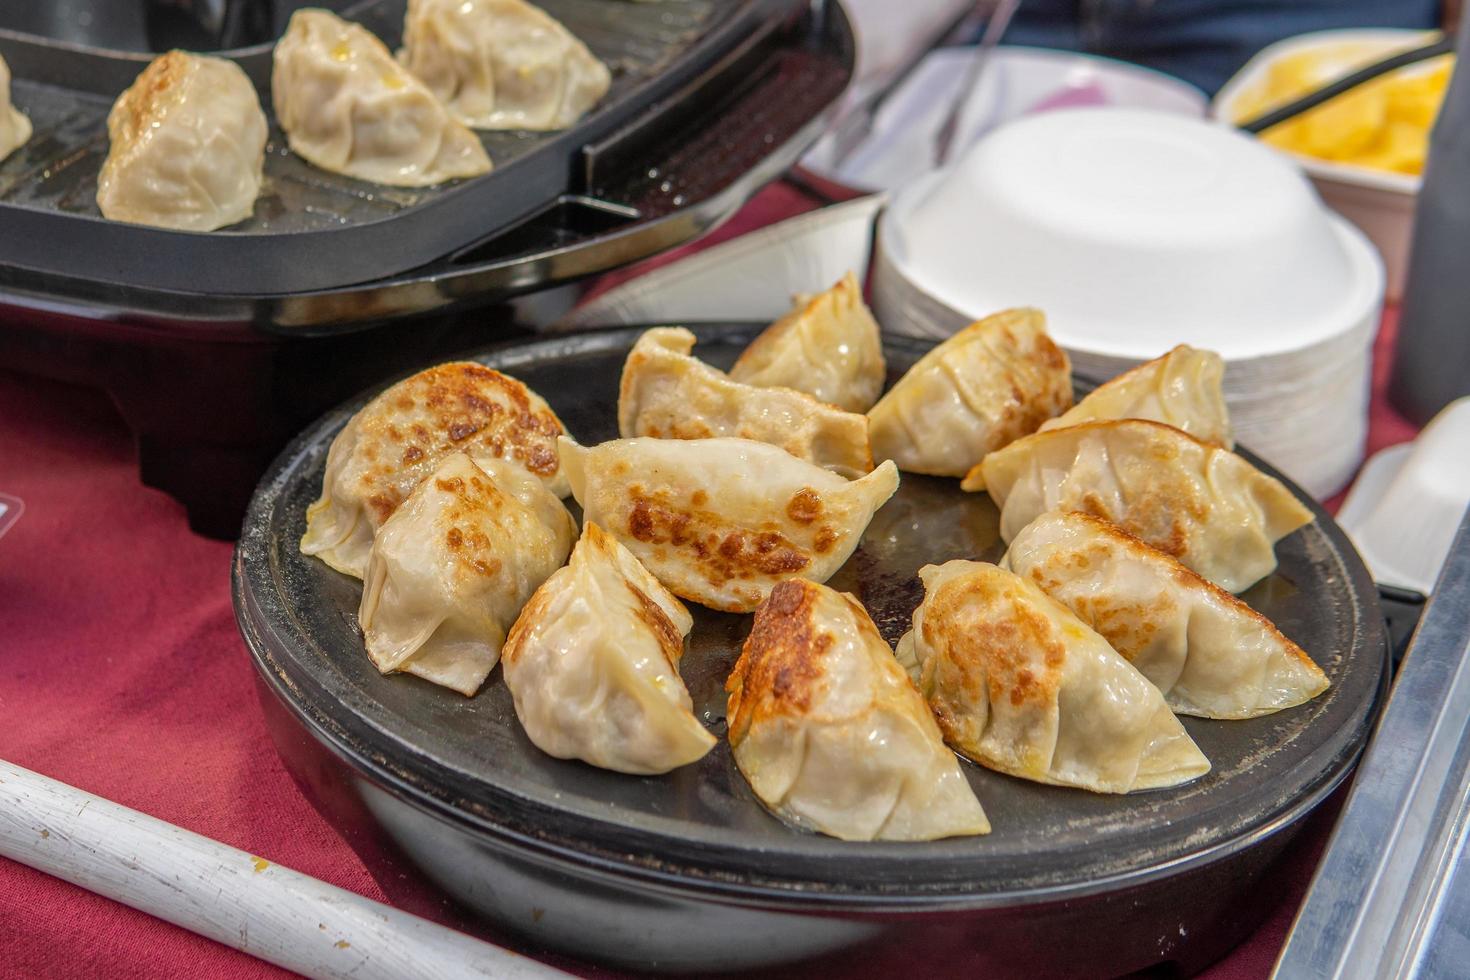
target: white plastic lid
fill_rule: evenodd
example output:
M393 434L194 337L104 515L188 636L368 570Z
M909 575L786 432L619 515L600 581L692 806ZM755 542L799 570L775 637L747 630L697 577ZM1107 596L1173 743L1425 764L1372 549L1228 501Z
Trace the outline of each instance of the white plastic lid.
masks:
M1142 360L1182 342L1217 350L1229 360L1256 358L1319 344L1356 327L1382 297L1382 264L1370 245L1332 220L1307 180L1291 162L1249 137L1221 125L1147 110L1092 108L1049 112L1005 125L976 144L954 167L900 191L884 221L884 247L913 284L966 314L980 315L1011 306L1032 305L1047 311L1049 332L1064 346Z

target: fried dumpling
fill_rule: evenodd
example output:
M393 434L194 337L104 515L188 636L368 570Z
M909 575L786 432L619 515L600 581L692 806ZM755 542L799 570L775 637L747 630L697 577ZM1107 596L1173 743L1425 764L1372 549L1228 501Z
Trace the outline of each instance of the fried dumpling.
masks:
M1029 582L992 564L956 560L919 570L927 594L913 617L913 629L900 640L897 659L918 676L918 687L929 704L949 745L980 764L1025 779L1105 793L1119 793L1178 785L1204 775L1211 766L1171 711L1158 689L1070 611Z
M794 580L780 583L756 612L752 630L727 681L729 740L735 762L757 796L779 816L799 826L846 840L924 840L988 833L991 827L955 756L945 746L935 721L862 606L853 597L812 582Z
M254 86L239 65L225 59L172 51L156 58L116 100L107 118L110 148L99 175L96 201L107 219L189 231L208 231L249 219L261 189L268 125Z
M619 429L624 439L642 436L667 439L744 438L776 445L793 455L850 478L873 470L867 417L835 408L801 392L783 388L758 388L737 382L691 355L696 335L682 328L665 327L644 331L629 354L622 374L618 407Z
M1001 509L1001 537L1008 542L1036 517L1047 511L1081 511L1111 522L1229 592L1239 593L1276 569L1274 543L1312 520L1312 514L1286 487L1233 453L1204 443L1171 426L1141 419L1085 423L1032 435L986 457L981 466L985 487ZM966 479L964 489L974 489L973 481Z
M11 77L7 62L0 56L0 161L4 160L16 149L29 140L32 132L32 126L28 117L17 109L12 102Z
M692 701L678 671L685 638L694 624L688 610L611 536L589 520L567 566L555 572L532 597L513 627L503 652L503 674L519 719L531 742L553 757L579 759L599 767L631 774L660 774L701 759L717 741L694 716Z
M1222 390L1224 361L1217 353L1179 345L1164 355L1134 368L1101 385L1065 413L1044 423L1041 431L1092 421L1133 418L1162 422L1186 432L1203 442L1233 448L1229 416Z
M752 611L779 581L796 578L822 582L834 574L854 550L873 514L898 488L898 474L891 462L852 482L769 445L743 439L667 440L644 438L615 440L587 449L565 438L559 441L560 460L587 521L596 522L626 546L665 586L681 597L730 613Z
M475 129L555 130L571 126L603 97L610 87L611 73L570 31L544 11L524 0L409 0L404 26L404 46L399 56L405 67L425 83L459 121Z
M515 379L473 362L453 362L430 368L392 386L359 411L333 440L328 453L321 496L307 511L307 528L301 542L301 552L316 556L342 573L362 578L374 534L415 487L449 454L461 450L477 461L504 458L525 468L559 498L571 492L557 458L556 439L564 432L562 424L544 400Z
M1069 359L1045 332L1043 315L1034 309L1017 309L992 315L963 329L922 357L869 412L874 459L893 459L901 470L938 476L963 476L988 453L1034 431L1046 420L1071 407L1073 395Z
M532 594L566 560L576 536L575 522L560 501L537 478L505 460L486 459L479 466L463 453L453 453L442 461L379 529L371 548L358 615L368 655L381 673L407 672L467 695L474 695L497 661L509 629Z
M833 287L813 297L800 297L792 310L763 331L739 357L728 373L733 380L760 387L783 387L797 390L851 412L866 412L878 401L886 374L879 326L864 302L855 276L850 272Z
M1267 714L1307 702L1328 688L1327 678L1308 655L1260 614L1164 554L1102 520L1080 513L1049 513L1039 517L1017 535L1001 565L1033 582L1099 633L1161 691L1173 712L1211 718L1238 719Z
M397 63L380 40L364 28L322 9L302 9L293 14L273 53L272 95L277 118L293 151L317 167L354 178L393 186L418 187L488 173L492 164L478 137L452 116L425 84Z

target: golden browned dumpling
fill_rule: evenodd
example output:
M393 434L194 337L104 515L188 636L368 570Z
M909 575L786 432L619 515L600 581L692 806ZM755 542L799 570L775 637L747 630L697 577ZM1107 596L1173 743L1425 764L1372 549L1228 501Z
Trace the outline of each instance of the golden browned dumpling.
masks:
M487 173L493 166L478 137L457 120L423 82L397 63L380 40L364 28L321 9L302 9L294 13L274 52L272 94L277 118L293 151L317 167L374 183L410 187L426 186Z
M155 59L117 99L108 115L109 151L98 177L97 204L108 219L190 231L209 231L250 218L262 184L267 122L253 85L240 67L229 60L171 51Z
M874 468L865 415L843 411L799 391L782 388L759 388L737 382L691 355L696 336L685 328L654 328L642 334L627 358L621 380L618 408L620 434L626 438L643 436L669 439L740 438L769 443L803 459L847 477L861 476Z
M328 453L321 497L307 510L307 528L300 545L303 553L317 556L340 572L362 578L374 534L425 476L449 454L461 450L477 461L506 458L540 479L555 496L564 497L570 492L557 457L556 440L564 431L560 421L544 400L515 379L473 362L453 362L427 369L389 388L356 414L333 441Z
M32 126L28 117L15 108L12 101L10 69L4 59L0 57L0 162L31 138Z
M852 482L765 443L739 439L665 440L648 438L620 439L586 449L563 437L559 444L561 461L586 520L599 524L629 549L665 586L681 597L727 612L751 612L778 582L795 577L824 582L848 559L874 513L897 490L898 474L891 462Z
M575 522L564 506L538 479L506 460L486 459L479 465L458 451L446 457L379 529L370 551L359 612L367 653L381 673L407 672L470 696L475 693L496 663L510 627L535 590L566 560L576 536Z
M404 26L404 46L399 59L443 101L459 121L475 129L553 130L571 126L606 94L611 82L610 70L558 21L526 0L409 0Z
M1203 442L1233 448L1229 416L1222 390L1224 362L1218 354L1181 345L1162 356L1123 373L1095 389L1070 410L1042 424L1041 431L1092 421L1134 418L1163 422L1186 432Z
M1110 521L1229 592L1239 593L1276 569L1274 542L1312 520L1312 513L1282 484L1229 451L1202 442L1171 426L1142 419L1086 423L1037 433L986 457L980 468L984 486L1001 509L1001 536L1008 542L1040 514L1050 511L1081 511ZM975 488L967 478L964 489Z
M1002 564L1068 607L1159 689L1174 712L1212 718L1251 718L1298 705L1327 690L1328 679L1307 654L1264 617L1171 558L1104 521L1080 513L1049 513L1037 518L1014 539Z
M945 746L932 716L861 605L853 597L812 582L794 580L780 583L756 612L751 632L727 681L729 738L735 761L757 796L778 815L798 825L846 840L920 840L988 833L990 826L954 755Z
M741 355L729 372L730 378L749 385L795 389L851 412L866 412L878 401L886 374L879 326L864 302L857 278L850 272L830 289L811 297L800 297L791 311L763 331Z
M963 476L986 455L1035 430L1047 419L1071 407L1073 395L1068 357L1046 334L1043 314L1030 308L998 313L966 327L922 357L869 412L874 459L892 459L904 471L940 476Z
M512 629L503 654L504 679L514 699L516 713L530 740L549 755L582 760L599 767L632 774L659 774L699 760L717 742L693 714L693 703L678 671L684 641L694 622L685 607L647 571L627 549L593 522L587 522L568 565L553 574L529 601Z
M913 616L913 629L900 640L897 659L918 676L918 687L932 709L948 744L985 766L1026 779L1109 794L1179 785L1205 774L1211 766L1152 684L1092 629L1030 582L991 564L957 560L919 571L927 594Z

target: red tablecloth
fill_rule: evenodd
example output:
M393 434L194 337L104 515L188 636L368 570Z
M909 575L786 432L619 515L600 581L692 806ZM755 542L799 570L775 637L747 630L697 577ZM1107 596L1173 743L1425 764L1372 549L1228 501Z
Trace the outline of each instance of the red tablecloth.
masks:
M496 939L460 915L434 888L372 841L348 842L312 809L282 767L264 728L247 657L232 620L228 583L231 545L191 535L176 502L139 484L129 435L101 394L0 372L0 492L23 499L24 514L0 540L0 757L380 901ZM235 978L283 974L259 961L15 863L0 859L0 977ZM1257 978L1268 973L1324 841L1326 820L1321 820L1294 845L1292 865L1276 893L1257 896L1275 910L1255 936L1207 974L1215 978ZM1388 324L1379 343L1369 451L1412 438L1415 429L1386 406L1381 394L1392 326ZM810 206L797 191L780 185L768 189L715 237L724 238ZM873 960L873 976L900 969L927 974L965 972L963 949L931 950L932 964L906 949ZM559 959L561 967L589 975L596 972Z

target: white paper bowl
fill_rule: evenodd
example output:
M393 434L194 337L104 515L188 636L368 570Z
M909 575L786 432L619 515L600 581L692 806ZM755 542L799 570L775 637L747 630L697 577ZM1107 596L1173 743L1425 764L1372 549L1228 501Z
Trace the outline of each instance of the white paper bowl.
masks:
M1287 154L1306 170L1327 205L1351 221L1370 238L1383 257L1386 266L1388 299L1396 301L1402 294L1417 194L1422 181L1419 177L1324 160L1300 154ZM1404 29L1377 28L1314 32L1282 40L1262 50L1225 84L1211 104L1211 116L1229 123L1238 122L1240 100L1261 82L1272 64L1283 57L1307 50L1318 50L1328 63L1341 62L1341 73L1347 73L1354 59L1380 57L1428 43L1433 33ZM1433 70L1433 60L1401 70L1407 72Z

